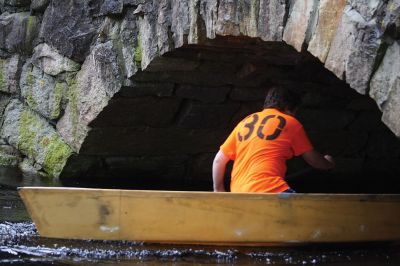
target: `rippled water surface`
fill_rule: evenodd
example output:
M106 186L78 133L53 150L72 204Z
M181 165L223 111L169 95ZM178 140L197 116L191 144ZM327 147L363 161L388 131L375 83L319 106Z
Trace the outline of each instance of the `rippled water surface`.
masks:
M15 189L0 187L0 265L137 265L157 265L161 264L178 265L211 265L215 264L260 265L346 265L350 266L361 265L400 265L400 245L392 243L377 243L327 246L323 245L288 247L283 248L269 247L226 247L167 245L148 244L122 241L87 241L52 239L41 238L38 234L34 225L30 220L20 199Z

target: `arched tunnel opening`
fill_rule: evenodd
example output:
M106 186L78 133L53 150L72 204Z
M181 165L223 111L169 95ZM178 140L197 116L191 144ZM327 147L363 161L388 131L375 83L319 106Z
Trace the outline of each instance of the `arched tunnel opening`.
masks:
M218 37L201 45L186 45L153 60L146 69L137 73L110 101L108 105L90 125L91 129L78 154L70 157L61 175L61 180L65 185L76 186L139 189L196 190L212 191L211 167L213 159L220 146L237 123L251 113L261 110L266 91L275 84L291 88L300 93L302 102L296 116L303 124L315 148L322 153L333 154L337 165L334 170L327 172L311 170L300 157L288 161L288 182L296 191L308 193L400 193L400 187L395 180L400 175L400 143L393 133L381 122L381 113L372 99L367 96L359 94L325 68L319 60L307 52L299 52L282 42L264 42L257 38L241 37ZM226 174L226 187L228 188L230 168Z

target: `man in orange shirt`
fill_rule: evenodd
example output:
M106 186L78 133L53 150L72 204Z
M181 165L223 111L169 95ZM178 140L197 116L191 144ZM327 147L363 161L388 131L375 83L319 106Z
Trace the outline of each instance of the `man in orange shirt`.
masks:
M331 169L335 165L333 159L330 155L323 156L313 148L301 124L293 115L299 103L298 98L286 88L272 87L268 92L264 104L264 110L248 116L239 123L220 148L213 162L213 174L214 192L225 191L224 184L224 174L228 161L234 160L231 176L231 183L230 188L231 192L295 192L288 185L284 179L286 171L286 161L294 156L302 156L304 160L314 168L325 170Z

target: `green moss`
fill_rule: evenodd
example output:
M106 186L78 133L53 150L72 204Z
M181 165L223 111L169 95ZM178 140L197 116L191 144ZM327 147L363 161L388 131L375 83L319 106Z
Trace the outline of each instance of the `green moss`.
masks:
M19 160L19 158L15 156L6 154L0 153L0 166L10 166L14 167L18 164Z
M69 146L63 142L61 138L57 135L54 136L46 140L47 144L46 154L44 158L43 169L49 174L53 177L58 177L62 170L67 160L73 152Z
M61 102L63 94L63 83L59 82L56 82L54 92L54 106L53 106L51 114L50 119L55 119L59 117L61 110Z
M141 37L139 34L137 40L137 45L134 50L134 58L136 62L140 65L140 64L142 60L142 52Z
M37 139L37 131L41 126L37 119L33 114L28 111L22 111L20 119L20 132L18 144L18 149L23 153L30 158L34 158L37 156L35 147Z
M62 170L68 158L72 153L71 148L58 136L56 132L43 134L43 122L33 113L29 111L22 111L20 119L20 134L18 144L18 149L29 158L35 161L40 157L44 158L41 163L44 170L50 177L58 177ZM38 152L43 153L45 154L38 154Z
M32 65L27 73L26 80L26 84L27 88L25 94L26 101L29 106L33 109L37 108L37 104L33 96L33 78L32 69L33 71Z
M78 101L78 93L76 81L75 79L71 79L73 80L69 80L68 85L69 83L68 94L69 106L71 114L71 122L73 126L72 131L72 133L74 137L74 139L77 139L77 129L79 121Z
M35 33L38 19L34 16L28 16L26 24L26 36L27 40L31 40L29 39L35 35Z

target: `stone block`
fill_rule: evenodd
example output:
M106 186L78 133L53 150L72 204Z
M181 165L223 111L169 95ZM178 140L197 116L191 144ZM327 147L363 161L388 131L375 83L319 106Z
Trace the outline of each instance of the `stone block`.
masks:
M44 13L40 35L46 43L55 48L63 55L77 62L83 62L89 53L91 43L96 33L97 29L93 22L93 15L98 14L99 10L100 1L78 1L78 2L71 0L53 0Z
M369 158L400 158L400 144L398 140L394 134L389 129L385 128L381 128L380 130L377 130L370 133L369 140L366 152Z
M321 62L325 62L335 33L342 15L343 11L346 1L344 0L330 1L332 0L322 0L319 5L318 14L318 19L316 27L314 32L309 43L307 50L312 54L318 58Z
M400 110L400 77L397 77L396 81L394 83L390 89L390 93L387 101L383 109L383 113L382 120L392 131L397 137L400 137L400 122L399 118Z
M189 102L186 106L182 108L178 118L178 126L186 128L194 128L198 129L203 128L218 128L225 127L229 125L234 115L241 105L237 103L213 104L202 104L195 102Z
M51 125L49 125L47 121L32 111L18 100L12 100L8 105L5 111L3 125L0 134L1 138L3 138L11 145L19 150L20 152L31 160L40 165L47 174L52 177L58 177L64 166L68 157L72 154L72 150L64 142Z
M147 96L169 97L173 95L174 91L175 84L166 82L159 83L147 82L141 83L135 82L130 86L123 86L119 92L114 97L133 98Z
M185 85L181 85L176 88L175 95L180 98L184 98L189 99L198 100L205 103L219 103L224 102L231 87L225 86L221 87L201 86Z
M50 1L51 0L31 0L30 7L30 9L36 12L44 12L48 5L49 5Z
M354 132L345 130L335 131L323 131L318 132L309 130L308 133L311 141L316 149L322 153L330 154L334 156L341 157L360 157L360 155L365 154L365 148L368 142L368 132Z
M176 98L141 97L139 98L115 98L110 100L108 104L98 116L89 126L92 127L129 127L142 126L165 127L171 124L180 106L180 100Z
M111 41L95 46L87 60L84 63L76 76L76 79L69 82L68 95L69 100L64 114L57 124L57 129L63 138L75 151L79 151L80 147L86 136L89 129L88 124L94 120L108 103L108 102L121 87L122 80L120 67L115 50Z
M23 61L20 55L16 54L11 57L6 59L4 59L0 58L0 90L1 92L5 92L13 94L17 94L19 91L19 87L18 85L20 77Z
M39 68L43 70L46 74L54 76L64 72L74 72L79 71L80 65L72 60L59 54L57 50L51 47L45 43L42 43L34 48L34 53L32 57L32 64Z
M29 12L25 12L9 14L10 13L6 12L0 15L0 32L2 36L0 39L0 48L12 53L31 54L32 52L34 39L37 37L40 27L40 21L39 17L35 16L30 16Z
M58 118L61 113L63 94L64 96L67 86L65 83L57 81L54 77L45 73L39 68L33 65L28 61L24 66L22 71L20 83L21 95L29 106L31 108L47 118L53 120Z
M312 31L311 27L313 27L312 23L314 20L315 13L318 7L315 4L319 1L309 0L305 0L303 1L295 1L290 13L287 23L286 23L283 35L283 40L287 43L295 48L299 52L302 50L303 46L307 41L306 39L307 31Z
M355 112L345 110L329 109L322 109L318 110L314 109L302 108L298 110L296 115L303 124L305 128L310 130L317 131L329 131L342 130L346 129L349 124L354 120L355 116Z
M104 0L104 1L101 6L100 11L100 15L112 15L121 14L123 10L123 1L121 0Z
M32 0L5 0L1 1L5 3L3 4L6 6L14 7L18 7L20 8L22 7L26 7L30 5L30 1Z
M169 180L178 180L183 181L185 174L186 174L187 164L189 157L184 155L174 155L172 156L154 156L132 157L107 157L104 159L107 167L112 175L121 178L125 177L136 178L162 179L165 183Z
M212 184L212 167L214 158L216 154L217 153L205 153L194 157L190 175L193 179L198 180L210 181Z
M354 120L355 121L352 121L348 127L349 130L356 132L368 132L372 131L381 130L385 128L386 126L381 121L381 114L382 113L377 110L366 110L368 111L363 111L358 114Z
M194 71L199 67L200 63L198 60L190 60L179 58L166 56L162 56L160 57L154 58L145 70L149 72L161 72L167 69L172 72L187 71Z
M170 127L168 128L157 128L143 127L141 128L93 128L90 132L82 146L80 154L88 155L109 156L148 156L189 154L208 153L212 153L216 152L229 133L226 129L209 129L201 128L197 129L177 128Z
M224 36L230 35L235 36L243 35L253 37L260 37L265 41L279 41L281 40L288 7L286 2L282 1L274 1L264 0L252 2L248 1L229 1L225 0L220 2L217 8L218 12L216 18L216 22L213 21L213 14L211 10L201 10L203 14L203 20L206 21L207 36L223 35ZM207 5L212 5L212 3ZM204 8L201 4L200 6Z
M229 98L236 101L264 101L266 95L267 89L261 88L253 88L239 87L235 87L231 92L229 95Z
M393 42L393 44L388 47L381 63L376 71L373 76L370 82L370 88L369 95L374 99L381 111L384 106L384 104L388 101L391 91L396 89L395 83L396 79L400 78L400 44L397 42Z
M381 42L381 35L378 27L376 18L367 21L354 9L350 5L346 5L330 49L325 63L325 67L333 72L339 78L346 81L351 87L361 94L366 94L370 79Z

